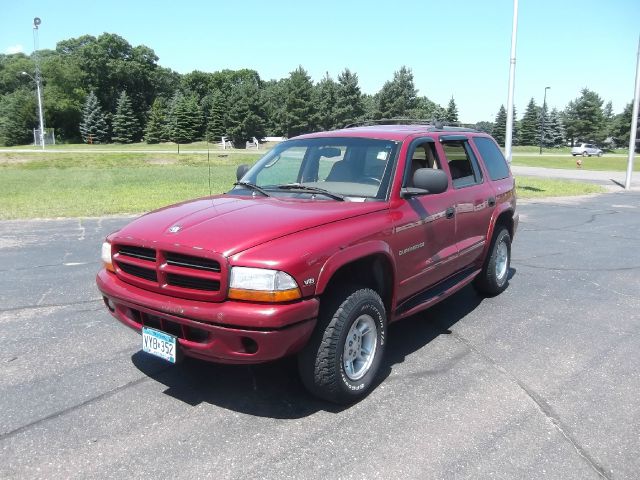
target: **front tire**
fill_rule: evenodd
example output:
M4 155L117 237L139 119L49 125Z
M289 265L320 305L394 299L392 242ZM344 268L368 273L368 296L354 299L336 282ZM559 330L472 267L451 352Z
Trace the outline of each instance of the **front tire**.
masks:
M588 152L584 151L582 154L583 157L587 157L589 156Z
M305 347L299 354L298 363L301 378L306 388L313 394L323 399L336 403L345 404L352 403L364 397L372 388L383 357L386 340L386 312L380 296L374 291L367 288L351 287L344 293L336 291L324 298L315 332Z
M511 253L511 238L508 230L504 227L500 227L494 235L490 250L484 264L481 272L475 280L474 285L477 291L482 294L489 296L496 296L505 290L508 284L508 279L510 267Z

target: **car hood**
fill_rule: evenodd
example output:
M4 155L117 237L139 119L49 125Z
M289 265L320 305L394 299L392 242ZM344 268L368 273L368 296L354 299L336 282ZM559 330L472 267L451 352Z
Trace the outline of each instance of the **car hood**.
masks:
M251 197L220 195L177 204L143 215L109 237L113 241L123 241L151 247L159 244L202 249L218 253L227 257L268 241L311 228L384 209L387 205L383 202L362 202L284 199L272 197Z

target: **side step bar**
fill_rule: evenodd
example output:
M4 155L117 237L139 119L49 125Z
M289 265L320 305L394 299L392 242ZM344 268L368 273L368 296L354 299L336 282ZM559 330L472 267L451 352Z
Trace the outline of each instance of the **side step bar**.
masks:
M454 293L470 283L477 275L481 269L472 268L463 270L457 273L435 285L411 297L403 302L397 307L394 320L406 317L425 309Z

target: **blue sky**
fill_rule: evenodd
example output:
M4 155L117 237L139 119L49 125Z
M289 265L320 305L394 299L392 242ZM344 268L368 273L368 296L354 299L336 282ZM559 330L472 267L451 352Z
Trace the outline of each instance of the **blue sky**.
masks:
M0 0L0 53L22 50L29 55L33 49L32 18L41 17L40 48L54 48L57 41L86 34L117 33L134 45L143 44L155 50L160 64L182 73L194 70L213 71L222 69L255 68L264 80L283 77L301 64L316 82L327 72L335 78L346 66L358 74L363 92L374 93L404 64L412 69L419 93L445 106L453 94L463 122L493 120L501 103L506 106L513 0L498 0L445 2L401 0L386 2L354 0L325 0L321 2L251 1L174 1L120 0L102 1ZM640 23L640 0L520 0L515 98L519 118L532 96L541 105L545 86L550 86L546 100L551 107L563 108L584 86L596 91L605 101L611 100L616 113L632 100Z

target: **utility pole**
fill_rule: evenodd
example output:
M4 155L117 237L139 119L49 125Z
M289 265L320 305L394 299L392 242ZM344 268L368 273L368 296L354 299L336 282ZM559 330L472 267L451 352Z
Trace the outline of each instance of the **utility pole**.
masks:
M639 103L640 89L640 37L639 35L637 58L634 98L632 112L632 118L628 156L628 161L625 184L625 189L629 191L631 184L631 179L635 154L636 135L638 126Z
M546 98L547 90L551 88L552 87L546 86L544 92L544 97L541 116L540 140L540 149L539 154L542 155L543 143L544 135L544 131L546 112Z
M515 76L516 52L517 27L518 5L518 0L514 0L514 6L512 30L509 78L509 86L507 108L507 119L505 141L505 155L508 163L511 164L512 158L512 147L513 125L514 120L513 116L514 98L513 100Z
M40 133L40 144L43 151L45 147L44 134L44 122L42 98L41 75L38 52L39 41L38 34L38 28L41 23L41 19L36 16L33 20L34 55L35 69L35 81L37 90Z

